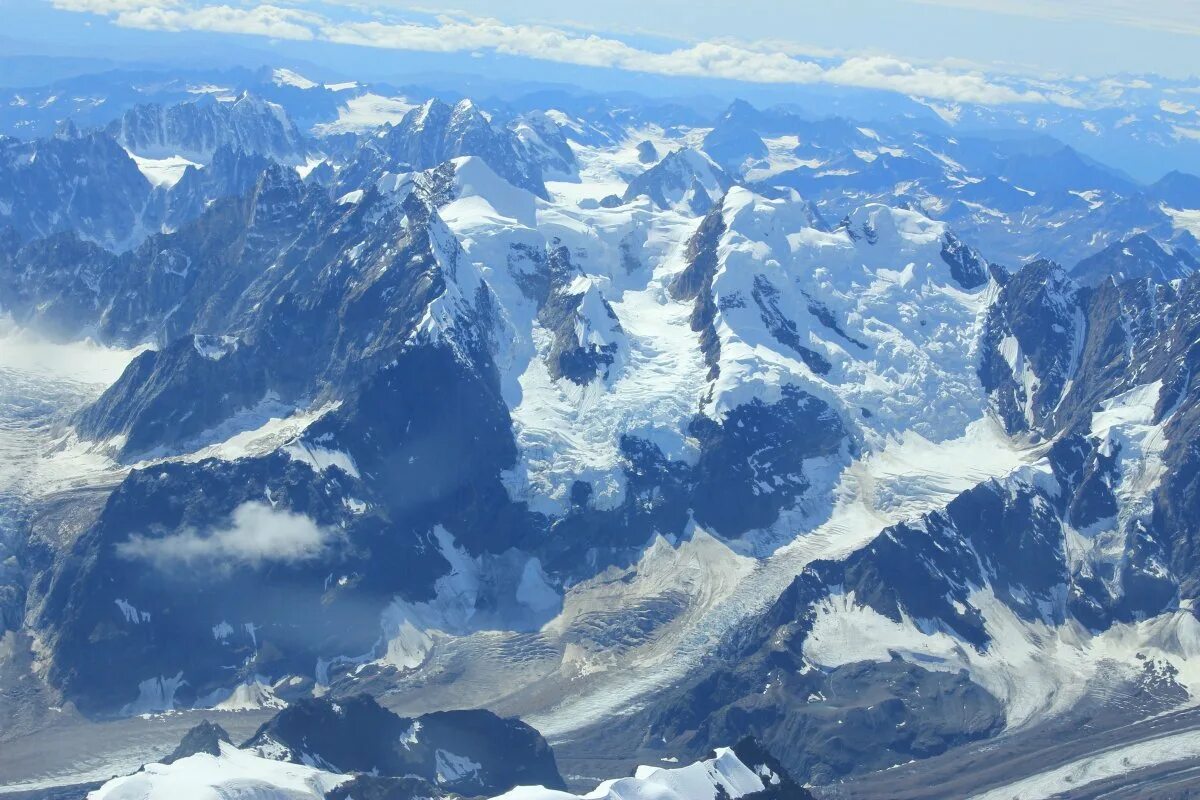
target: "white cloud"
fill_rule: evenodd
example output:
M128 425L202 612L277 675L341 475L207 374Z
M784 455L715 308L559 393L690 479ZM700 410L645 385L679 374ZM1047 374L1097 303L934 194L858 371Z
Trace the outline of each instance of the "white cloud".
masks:
M1143 0L1044 0L908 0L919 4L971 9L1011 15L1054 20L1090 20L1122 26L1200 36L1200 4L1192 0L1158 0L1151 2Z
M311 40L315 38L313 27L323 22L321 16L294 9L263 5L245 9L221 5L193 8L165 8L150 6L135 10L122 12L115 20L119 24L128 27L173 31L194 30L263 36L278 39Z
M83 12L106 15L114 15L125 12L136 12L150 7L165 8L179 7L180 3L175 0L160 0L154 3L147 0L53 0L54 7L65 11Z
M124 27L175 32L191 30L262 36L279 39L310 40L315 38L314 29L324 22L324 18L318 14L267 4L244 7L221 5L190 6L179 0L52 0L54 6L60 10L98 14L110 17L117 24Z
M1172 125L1172 132L1177 139L1186 139L1196 141L1200 141L1200 129L1193 128L1179 125Z
M894 58L876 57L852 57L827 71L826 80L833 83L870 88L887 89L927 98L949 99L954 101L987 104L1025 102L1047 102L1047 96L1040 92L1016 89L990 82L981 72L952 73L936 68L917 67Z
M822 83L890 91L937 100L991 104L1014 103L1073 103L1064 95L1000 84L979 71L949 69L943 66L917 66L885 56L851 57L826 66L804 58L776 42L743 43L724 41L705 41L662 52L643 49L611 37L536 24L510 24L495 19L442 15L429 22L333 19L311 11L277 6L186 5L182 0L52 0L60 9L105 15L121 26L167 31L198 30L304 40L315 39L355 46L442 53L459 52L490 52L559 63L680 77L714 78L759 83L784 84Z
M807 83L819 80L822 70L818 65L793 58L781 52L764 52L728 43L704 42L666 52L654 52L633 47L621 41L592 34L577 34L542 25L509 25L493 19L459 19L442 16L433 24L368 22L331 24L323 29L324 38L340 43L392 49L443 52L489 50L497 53L579 65L676 76L721 78L766 83Z
M258 567L269 562L290 563L311 559L323 552L337 533L319 526L307 516L276 508L260 502L246 502L234 509L229 526L212 529L206 534L190 528L163 538L153 538L138 534L117 545L117 554L126 559L145 561L160 569L180 567L226 570L236 566Z

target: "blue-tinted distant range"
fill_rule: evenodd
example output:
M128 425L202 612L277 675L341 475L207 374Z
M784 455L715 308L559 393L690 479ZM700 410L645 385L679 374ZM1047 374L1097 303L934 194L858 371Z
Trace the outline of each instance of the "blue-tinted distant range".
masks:
M453 10L383 3L180 0L0 0L0 628L0 797L120 800L462 800L892 800L1200 797L1200 79L1191 74L1200 18L1195 3L939 0L768 2L457 3Z

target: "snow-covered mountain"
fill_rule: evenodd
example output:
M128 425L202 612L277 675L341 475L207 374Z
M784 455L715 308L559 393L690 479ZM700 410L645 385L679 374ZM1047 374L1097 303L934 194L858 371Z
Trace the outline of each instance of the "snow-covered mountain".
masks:
M193 101L167 106L152 104L135 107L109 126L108 132L134 156L151 162L174 158L207 165L217 149L224 147L269 157L283 164L305 164L308 148L301 134L282 106L246 92L235 98L220 100L206 93Z
M218 797L250 792L264 800L307 798L341 800L354 797L443 798L477 797L534 800L568 800L578 796L567 793L546 742L526 725L484 712L443 712L405 720L381 708L364 695L337 701L311 700L279 712L239 747L220 726L206 720L188 731L178 748L160 762L148 764L132 775L112 779L88 795L89 800L173 800L183 794ZM666 800L738 800L811 800L812 795L795 783L780 764L752 739L744 739L733 748L718 748L706 758L688 765L641 766L633 776L606 780L585 796L591 800L616 800L645 797Z
M143 217L151 200L152 186L133 162L113 139L98 132L82 132L68 123L55 136L31 141L0 139L0 223L20 240L45 239L64 233L100 243L112 249L121 249L139 241L145 235Z
M471 100L464 100L452 107L435 98L410 111L395 125L386 127L378 136L365 139L354 156L341 183L349 188L384 175L430 169L451 159L468 155L480 158L511 184L545 198L546 194L539 157L548 157L553 165L568 169L570 164L563 164L561 152L544 144L554 123L544 119L540 127L548 132L539 136L537 147L533 142L534 129L525 124L518 129L524 137L511 130L493 125Z
M100 720L119 717L131 732L175 714L276 715L240 748L209 728L195 734L200 749L104 786L96 797L167 797L181 781L250 781L282 796L485 796L566 798L640 762L660 765L599 787L587 797L806 797L786 774L821 791L867 792L880 775L912 775L985 744L1014 753L1085 717L1116 746L1148 715L1186 715L1199 694L1194 491L1197 179L1179 172L1145 185L1046 135L953 134L897 120L867 123L736 103L706 123L664 103L591 104L550 93L519 102L428 99L374 125L329 127L370 91L277 68L254 77L263 93L215 93L127 109L103 127L0 143L0 312L0 366L22 401L0 393L0 448L20 468L0 471L2 641L0 711L23 736L40 737L58 713L83 742ZM103 353L107 368L88 381L49 358L18 358L34 336L40 352ZM1028 764L1009 774L956 775L955 797L1030 775Z
M732 181L725 171L703 153L688 147L670 153L629 183L623 199L628 202L640 196L647 196L655 206L662 209L682 210L696 214L704 214L731 187Z
M1071 274L1077 281L1089 285L1095 285L1110 278L1118 284L1133 279L1148 279L1157 284L1163 284L1187 278L1200 267L1193 255L1185 249L1162 244L1146 234L1139 233L1119 242L1114 243L1098 253L1081 261L1072 269Z

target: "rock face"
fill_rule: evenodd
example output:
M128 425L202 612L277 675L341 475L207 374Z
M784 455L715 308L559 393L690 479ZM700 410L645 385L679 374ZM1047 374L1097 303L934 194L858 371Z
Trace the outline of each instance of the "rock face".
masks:
M1120 619L1144 619L1169 611L1170 590L1161 586L1153 530L1147 523L1128 535L1122 592L1112 595L1096 577L1106 572L1097 555L1073 556L1065 550L1063 532L1090 492L1086 470L1064 468L1053 454L1047 469L980 485L956 497L944 511L888 529L845 561L812 563L755 626L731 637L720 668L699 670L691 687L638 717L646 729L644 744L692 754L735 729L750 730L782 758L792 772L821 784L835 782L868 763L879 767L935 755L964 742L997 734L1030 704L1047 701L1039 692L1064 691L1079 675L1044 671L1054 688L1009 683L999 678L1016 653L996 619L1008 619L1015 630L1032 630L1079 620L1099 632ZM1133 670L1128 679L1142 690L1147 707L1171 705L1182 691L1172 678L1157 683ZM1192 618L1177 615L1170 624L1190 629ZM872 637L870 646L855 641L858 636Z
M1200 205L1200 177L1177 170L1172 170L1149 187L1151 195L1156 199L1174 208L1181 209L1189 209Z
M365 694L336 700L316 699L298 701L279 713L246 742L242 747L270 759L317 766L338 773L369 773L382 778L417 778L441 791L470 796L496 796L520 785L539 785L551 789L566 789L550 748L535 730L517 720L505 720L485 711L449 711L404 718L387 711Z
M528 137L525 143L512 131L493 126L470 100L465 100L452 107L436 98L407 113L398 124L387 129L383 135L364 142L352 168L344 180L360 186L365 177L386 171L394 173L427 170L456 157L471 155L479 157L496 173L513 185L545 198L546 192L539 160L545 154L530 149ZM546 120L537 129L543 132L542 142L552 149L561 168L571 169L558 141L545 142L553 130L546 126L554 124Z
M652 164L658 161L660 156L656 147L653 142L646 140L639 143L637 147L637 152L640 163L645 164Z
M923 394L863 393L862 373L880 370L874 317L893 303L859 294L850 281L831 286L819 272L792 280L778 266L793 259L866 264L886 277L906 263L920 264L920 282L886 282L897 308L926 283L955 288L928 333L912 319L889 322L912 340L912 355L972 326L981 260L939 226L913 213L873 206L833 231L816 228L812 209L735 190L711 210L683 247L684 268L663 278L668 313L683 313L671 358L694 360L684 378L692 396L657 433L632 427L583 435L608 437L614 456L607 473L565 472L563 489L513 486L540 450L520 438L526 413L512 387L523 371L544 370L552 392L608 392L639 419L642 399L618 394L626 379L653 388L668 361L645 362L647 340L607 297L612 281L648 281L649 273L626 245L640 230L621 231L610 252L631 257L614 263L579 244L531 239L519 227L499 229L505 271L481 261L457 238L479 218L462 211L481 201L494 213L530 220L532 196L505 183L482 158L454 160L411 177L403 190L388 193L371 186L349 199L280 167L267 167L245 194L215 201L198 218L119 257L98 251L94 279L58 272L55 251L20 250L12 307L34 324L91 325L111 342L158 341L74 421L76 430L128 462L185 454L287 409L325 409L282 446L231 460L174 460L129 474L44 588L39 610L56 654L53 679L89 714L225 704L245 695L268 701L287 678L327 687L364 659L383 674L420 667L436 645L429 631L537 630L562 608L561 586L637 562L650 530L687 537L692 526L766 550L778 545L776 529L797 508L820 509L852 453L896 424L898 403L924 403ZM241 174L237 155L220 153L192 177ZM98 652L115 668L102 673L84 667ZM940 377L953 367L931 361L920 368Z
M627 202L643 195L648 196L656 207L664 209L680 208L695 214L705 214L733 183L723 169L701 152L686 148L671 153L630 183L623 198Z
M577 180L579 165L564 128L549 115L543 112L535 112L522 115L511 126L527 159L539 165L541 173L548 179L565 180ZM469 150L460 155L473 153Z
M78 238L110 251L125 252L136 248L156 232L173 230L199 217L215 200L245 195L270 165L304 163L309 146L279 106L246 97L231 103L188 103L167 107L156 106L133 109L121 126L83 132L68 124L54 137L30 141L0 140L0 226L11 229L17 240L34 244L57 236Z
M220 743L232 744L228 734L220 725L205 720L191 729L183 738L177 748L160 763L171 764L182 759L202 753L218 757L221 753Z
M740 121L736 115L726 114L705 137L702 149L715 162L730 174L742 175L750 164L767 158L769 154L768 148L756 131L750 125Z
M108 132L122 147L139 156L151 159L179 157L205 164L210 162L218 149L225 147L238 151L264 156L284 164L301 164L305 161L309 146L282 106L248 93L226 101L206 94L196 101L167 106L154 104L135 107L109 126Z
M1094 286L1110 279L1119 284L1132 279L1148 279L1157 284L1161 284L1189 277L1200 267L1200 263L1187 250L1162 245L1146 234L1137 234L1122 241L1113 243L1098 253L1082 261L1071 270L1072 277L1083 285Z
M187 734L174 756L129 776L108 781L89 796L101 799L169 800L182 791L209 791L218 796L249 791L260 797L389 800L435 799L456 800L466 797L520 797L534 800L570 798L543 738L526 725L481 711L444 712L406 720L384 710L363 695L338 701L308 700L280 712L239 749L232 746L220 728L205 721ZM639 767L636 776L604 781L586 797L604 800L650 795L668 800L739 800L812 800L812 795L796 783L778 761L754 739L744 737L734 748L719 748L697 763L674 767Z
M248 152L228 143L213 151L211 158L203 168L193 165L186 167L163 201L161 226L162 231L172 231L200 217L214 201L227 198L240 197L250 192L273 163L270 157L252 151Z
M124 248L140 240L142 221L153 188L133 162L112 138L97 132L82 133L69 126L56 136L27 142L14 139L0 139L0 223L15 230L17 237L24 242L63 233L71 233L109 248Z

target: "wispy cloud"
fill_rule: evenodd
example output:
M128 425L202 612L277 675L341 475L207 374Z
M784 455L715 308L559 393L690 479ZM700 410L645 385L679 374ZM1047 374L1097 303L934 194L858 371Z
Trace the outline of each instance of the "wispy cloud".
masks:
M174 0L54 0L54 5L63 10L88 12L111 17L119 25L124 27L175 32L190 30L252 35L278 39L313 40L326 20L320 15L297 9L264 4L244 7L225 5L208 5L190 6Z
M908 0L919 4L970 9L1039 19L1070 20L1091 20L1120 26L1200 36L1200 4L1193 0L1156 0L1152 3L1145 0L1089 0L1085 3L1078 0Z
M441 15L420 21L334 18L311 9L272 5L206 5L177 0L51 0L58 9L102 15L121 26L162 31L191 30L246 34L293 40L319 40L354 46L439 53L488 52L558 63L678 77L710 78L769 84L829 84L893 91L935 100L991 104L1020 103L1072 103L1066 96L1002 83L978 70L958 70L936 65L915 65L886 56L863 56L815 61L768 42L703 41L661 51L638 47L614 37L540 24L513 24L490 18Z
M235 509L228 524L205 532L189 528L165 537L155 538L137 534L117 545L117 554L126 559L144 561L159 569L184 568L214 569L224 571L236 566L259 567L267 563L291 563L310 559L322 554L335 536L336 532L318 525L308 516L274 508L261 502L246 502Z

